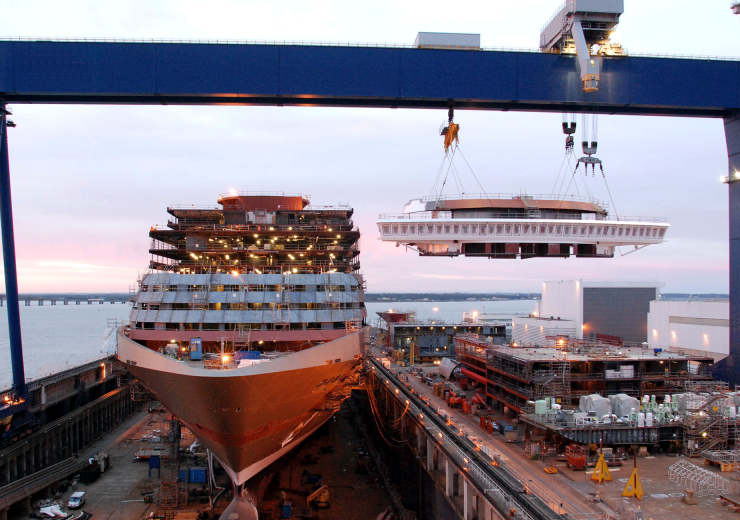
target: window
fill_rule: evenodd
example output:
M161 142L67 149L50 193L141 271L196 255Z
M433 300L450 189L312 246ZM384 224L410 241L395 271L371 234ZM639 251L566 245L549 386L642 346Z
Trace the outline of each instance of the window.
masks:
M424 235L425 233L425 227L423 225L419 225L419 230L418 228L419 233L417 234L421 235Z
M408 225L401 225L401 234L403 235L407 235L408 233Z
M383 225L382 227L384 236L385 235L389 235L390 233L391 228L390 225Z
M414 235L416 230L416 226L415 225L411 225L410 227L409 225L409 233L410 235Z
M395 235L399 234L399 226L395 225L393 227L393 234Z
M570 226L564 226L564 235L569 236L570 234Z
M519 225L514 225L514 234L516 235L520 235L521 230L521 226Z
M468 231L469 227L468 225L462 225L462 234L464 235L468 235Z

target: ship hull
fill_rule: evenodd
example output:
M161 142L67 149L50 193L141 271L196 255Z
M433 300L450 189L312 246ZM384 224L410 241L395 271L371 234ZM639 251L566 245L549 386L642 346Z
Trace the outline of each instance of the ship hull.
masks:
M270 361L249 367L226 370L207 370L189 365L153 351L131 340L121 333L118 337L118 356L133 375L153 393L158 400L182 421L214 455L225 468L236 485L240 485L293 448L330 418L336 410L345 394L342 390L348 376L360 362L364 333L360 331L342 338Z

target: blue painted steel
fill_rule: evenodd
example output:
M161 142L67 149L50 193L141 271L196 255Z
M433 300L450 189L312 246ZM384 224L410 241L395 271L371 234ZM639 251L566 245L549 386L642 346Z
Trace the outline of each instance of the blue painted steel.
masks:
M728 158L728 173L730 181L728 185L729 211L730 292L730 337L729 356L716 363L712 367L712 374L715 379L728 381L732 387L740 383L740 179L734 176L736 172L740 172L740 117L725 118L724 124Z
M207 471L205 467L191 467L189 475L191 483L206 483L206 477Z
M5 105L0 101L0 146L0 223L2 230L2 243L7 305L13 386L15 394L24 398L26 391L21 334L18 291L11 194L9 160Z
M583 111L622 114L647 114L728 117L740 109L740 61L626 57L606 57L603 62L599 92L585 93L581 89L575 57L545 53L288 45L0 41L0 94L7 102L58 103L215 104L348 106L428 108L448 107L502 110L552 111Z

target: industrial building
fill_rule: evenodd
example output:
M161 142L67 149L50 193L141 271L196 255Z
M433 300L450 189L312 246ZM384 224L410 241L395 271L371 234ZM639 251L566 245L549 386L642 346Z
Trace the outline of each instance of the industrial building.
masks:
M512 341L518 345L537 346L553 345L546 340L547 336L565 335L577 339L606 340L640 345L648 340L647 316L651 302L657 299L659 287L663 286L662 282L644 281L605 281L572 280L568 281L549 281L543 283L542 297L531 317L514 316L512 328Z
M729 317L729 300L710 300L706 301L651 301L648 317L648 342L651 347L663 348L672 351L689 353L693 355L703 355L714 358L715 363L729 355L730 322Z

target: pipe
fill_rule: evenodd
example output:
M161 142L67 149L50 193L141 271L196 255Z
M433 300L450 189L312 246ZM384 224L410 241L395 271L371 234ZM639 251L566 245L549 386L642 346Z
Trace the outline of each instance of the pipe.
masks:
M0 99L0 223L2 230L2 247L5 279L11 360L13 379L13 389L16 395L25 399L26 388L24 371L18 291L11 194L9 160L7 133L7 118L8 112L4 101Z

